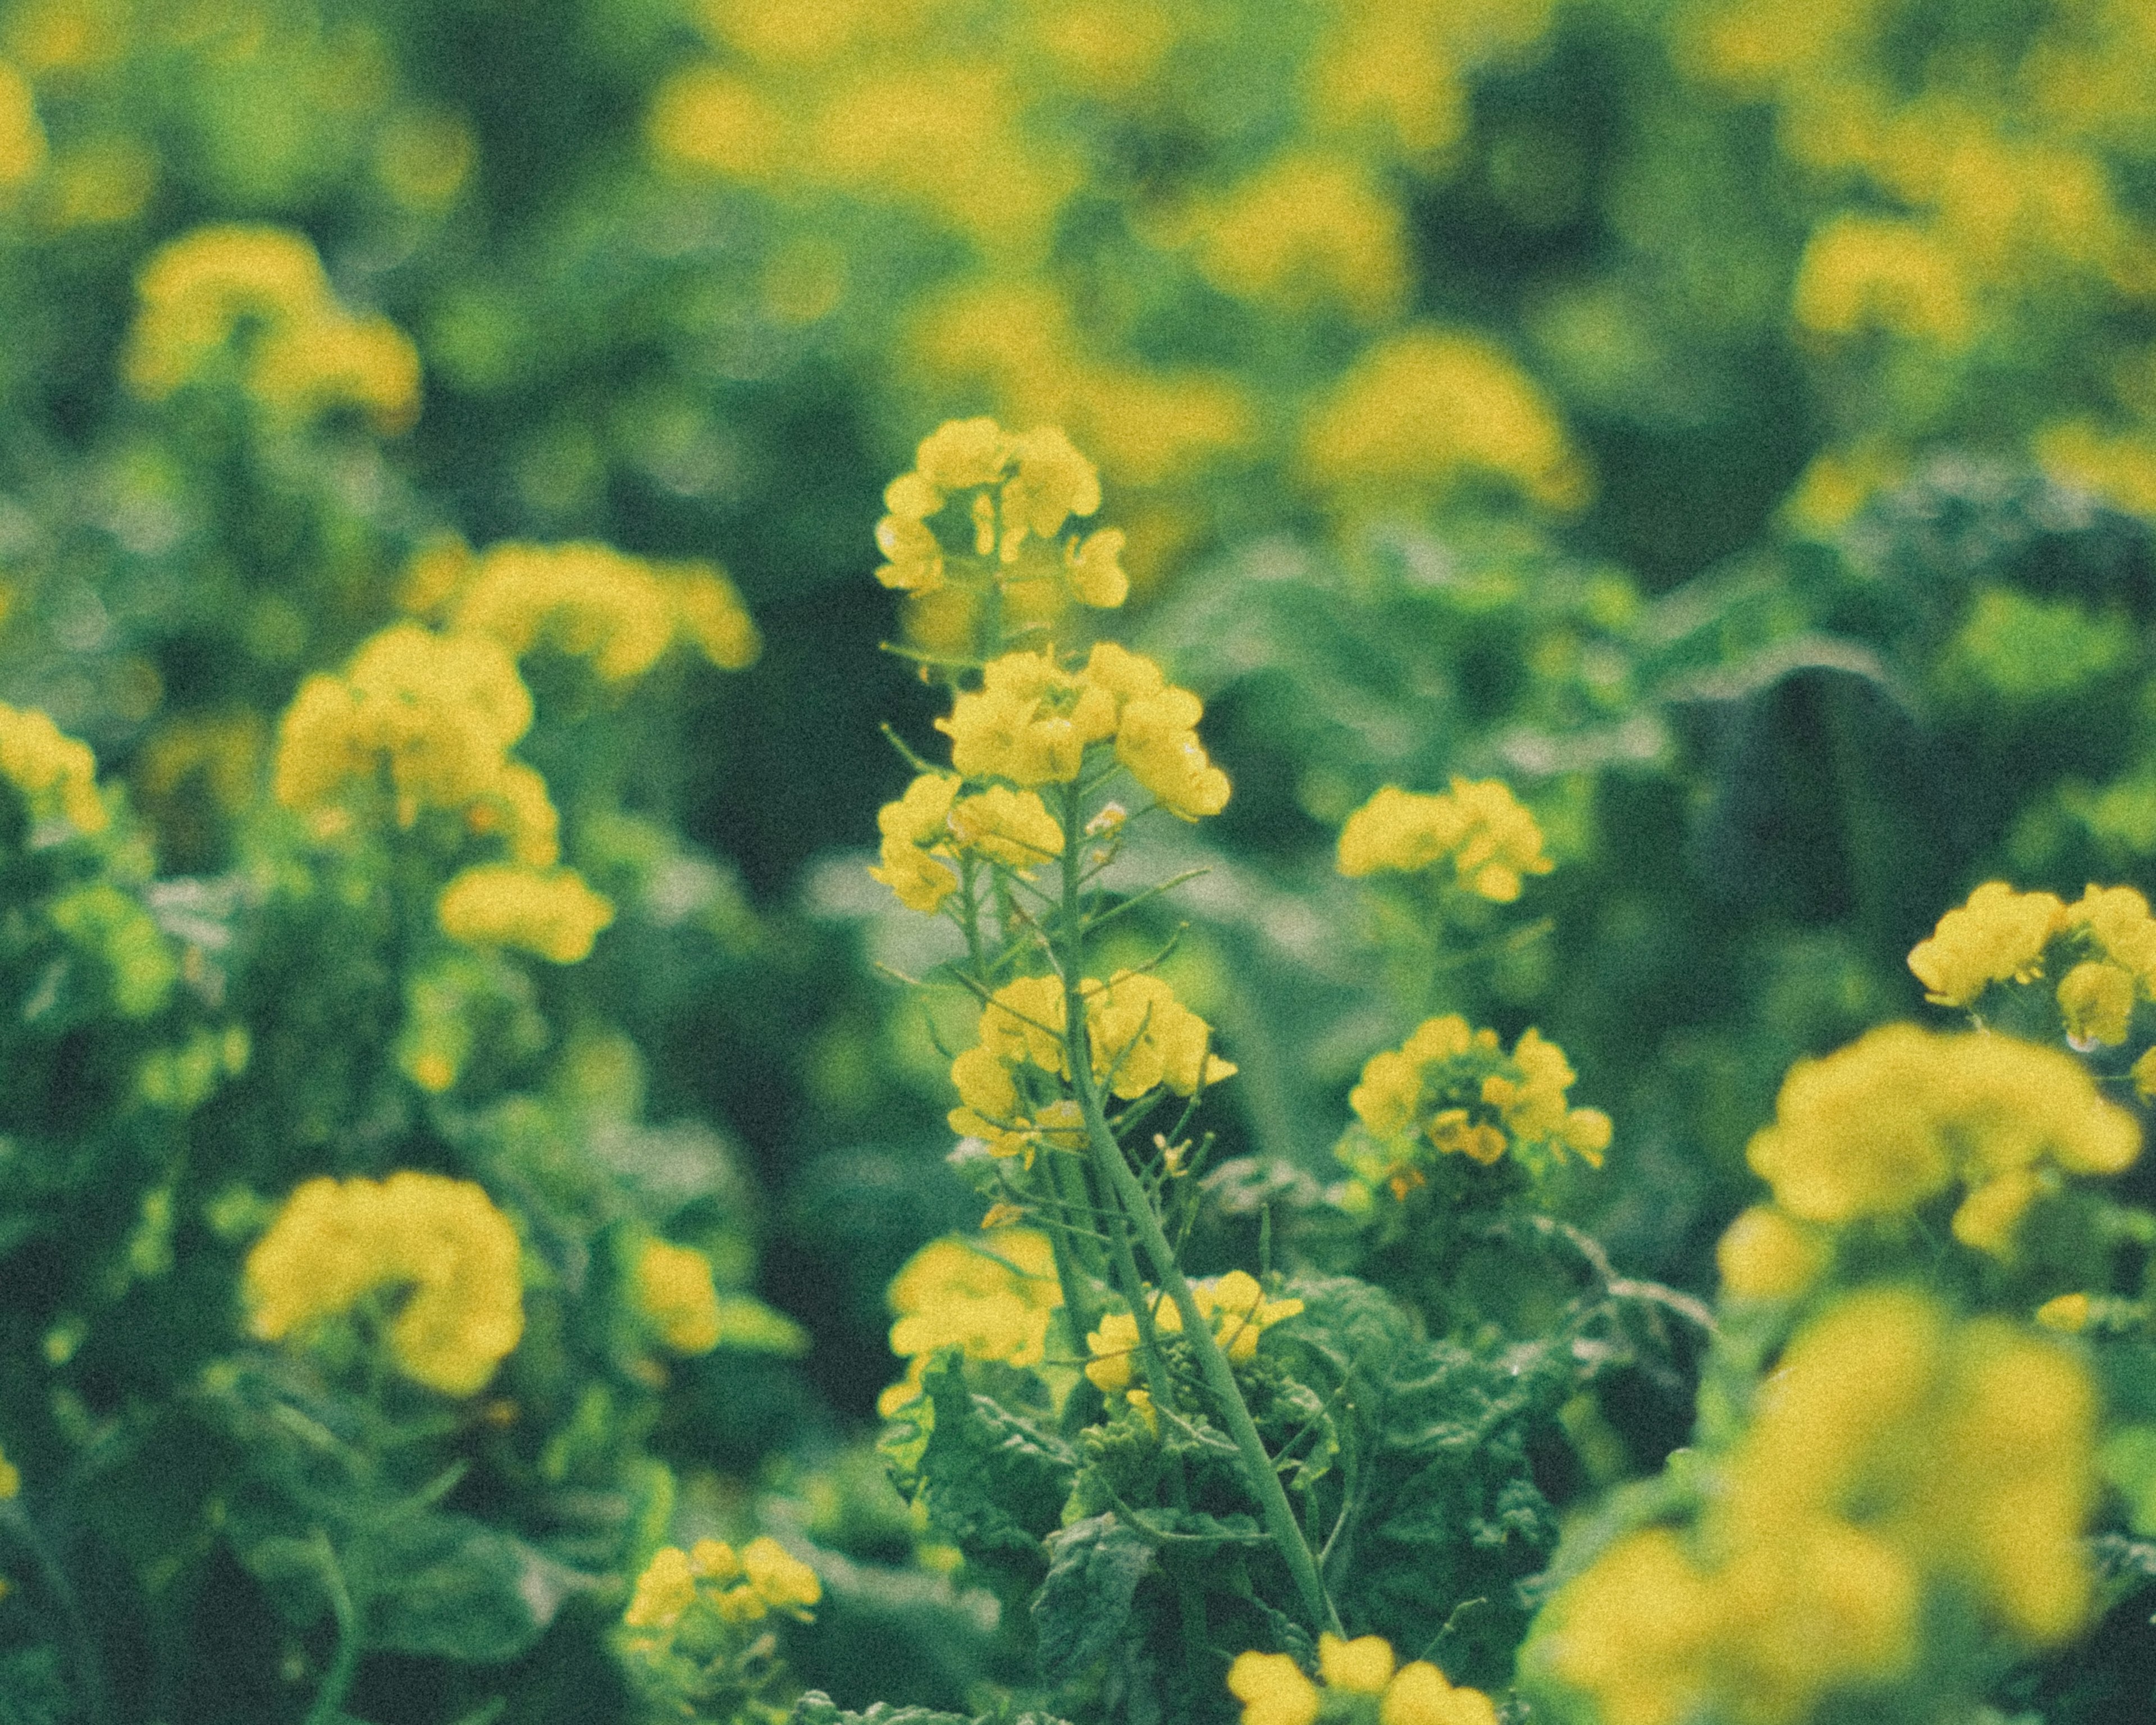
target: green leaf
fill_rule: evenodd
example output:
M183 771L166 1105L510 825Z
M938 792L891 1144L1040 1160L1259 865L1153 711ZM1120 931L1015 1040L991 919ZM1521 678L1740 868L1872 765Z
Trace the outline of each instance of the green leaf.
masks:
M1125 1637L1137 1586L1153 1563L1152 1543L1113 1513L1083 1520L1049 1536L1050 1563L1047 1579L1031 1604L1043 1676L1052 1684L1075 1681Z
M367 1645L373 1650L477 1661L510 1659L528 1649L550 1625L565 1599L593 1584L578 1573L552 1561L521 1539L465 1516L437 1513L394 1523L367 1539L348 1561L365 1570Z
M912 1486L925 1497L931 1529L973 1557L996 1553L1038 1557L1043 1539L1058 1526L1077 1462L1071 1448L1051 1427L969 1388L956 1350L942 1354L924 1373L923 1385L933 1421L913 1473Z
M874 1702L865 1712L844 1711L824 1692L812 1690L798 1699L787 1725L1065 1725L1065 1722L1036 1711L1026 1711L1013 1715L998 1712L971 1717L917 1707L895 1707L886 1702Z

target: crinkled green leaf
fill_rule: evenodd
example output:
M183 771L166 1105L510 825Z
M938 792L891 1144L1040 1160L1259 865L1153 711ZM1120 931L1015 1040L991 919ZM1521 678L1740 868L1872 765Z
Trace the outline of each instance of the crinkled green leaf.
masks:
M1054 1684L1075 1681L1125 1637L1137 1586L1153 1563L1152 1543L1111 1512L1076 1522L1048 1537L1049 1575L1031 1604L1043 1676Z

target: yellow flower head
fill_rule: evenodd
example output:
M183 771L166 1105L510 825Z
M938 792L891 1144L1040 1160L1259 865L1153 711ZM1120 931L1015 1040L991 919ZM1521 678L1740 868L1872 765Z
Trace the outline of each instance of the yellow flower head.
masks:
M738 1558L747 1584L768 1607L806 1621L812 1616L812 1609L822 1598L820 1581L814 1571L768 1537L758 1537L742 1548Z
M886 1296L896 1318L889 1337L892 1351L910 1362L906 1378L885 1391L878 1407L886 1416L918 1398L921 1373L932 1356L944 1348L958 1348L968 1359L993 1360L1021 1367L1038 1365L1044 1358L1050 1314L1061 1307L1061 1293L1047 1235L1025 1229L1000 1229L975 1237L948 1236L921 1248L893 1280Z
M957 874L937 853L948 855L949 837L946 822L960 782L952 775L927 772L917 776L901 798L883 806L877 821L881 837L880 863L868 870L871 877L889 886L906 908L932 914L959 885Z
M1455 779L1449 793L1410 793L1387 785L1348 817L1339 838L1338 867L1342 875L1355 879L1381 871L1419 872L1450 855L1460 885L1494 902L1511 902L1520 896L1523 875L1550 873L1553 865L1543 852L1543 836L1536 820L1502 782Z
M696 1600L697 1579L688 1555L676 1547L661 1547L637 1579L631 1601L624 1614L624 1622L633 1629L670 1630Z
M1942 918L1933 935L1912 950L1907 961L1935 1004L1958 1007L1969 1006L1988 985L2009 979L2027 981L2040 973L2044 948L2066 926L2066 906L2051 893L2019 894L2002 881L1979 886L1965 905Z
M523 1323L519 1243L513 1226L475 1183L404 1170L383 1181L312 1179L296 1189L247 1259L244 1280L254 1334L274 1342L349 1309L372 1291L408 1286L412 1291L388 1331L390 1353L407 1376L450 1395L469 1396L481 1389L521 1337Z
M1755 1206L1741 1214L1723 1235L1717 1247L1717 1262L1725 1296L1744 1301L1785 1300L1799 1295L1813 1282L1824 1263L1825 1251L1815 1235L1772 1206Z
M1495 1706L1481 1691L1454 1687L1435 1666L1419 1660L1397 1668L1393 1647L1381 1637L1368 1635L1349 1640L1326 1633L1320 1636L1318 1656L1322 1692L1287 1655L1241 1654L1230 1668L1228 1687L1245 1705L1242 1725L1310 1725L1324 1709L1326 1694L1377 1698L1377 1725L1496 1725Z
M718 1343L721 1328L719 1306L709 1257L693 1248L654 1239L644 1243L636 1260L633 1279L637 1304L652 1323L664 1345L675 1353L691 1355L709 1353Z
M300 418L346 404L361 408L387 434L407 429L418 413L421 368L410 338L384 319L356 317L336 302L314 246L303 235L285 229L234 224L203 228L169 243L153 256L137 280L141 307L122 364L126 379L135 393L151 400L165 398L196 376L213 353L245 329L254 334L244 373L249 392L267 408Z
M1233 1662L1226 1682L1230 1692L1243 1704L1242 1725L1314 1725L1322 1705L1317 1687L1288 1655L1245 1651Z
M110 812L96 785L95 758L88 745L63 734L47 715L36 710L21 710L0 703L0 775L20 792L33 820L63 819L86 836L103 833L110 824Z
M1086 746L1114 736L1116 715L1113 697L1081 674L1060 670L1050 653L1014 652L994 660L985 668L982 689L958 696L951 715L935 722L952 741L952 764L964 778L1002 778L1022 788L1075 779Z
M573 869L539 870L512 865L480 865L460 871L443 890L438 903L438 921L446 936L473 945L511 947L562 964L578 963L590 953L597 934L613 921L613 902L593 891Z
M567 654L587 659L602 681L619 685L644 675L678 638L696 641L715 663L738 665L752 661L757 647L754 630L730 583L711 565L676 572L654 566L603 545L587 542L549 547L516 543L496 545L480 556L454 604L450 621L454 630L498 640L515 658L526 656L543 643Z
M1243 1271L1191 1282L1193 1298L1218 1343L1233 1363L1244 1364L1255 1358L1260 1337L1272 1326L1304 1310L1301 1298L1268 1300L1257 1280ZM1100 1328L1087 1334L1086 1378L1106 1394L1130 1394L1141 1332L1134 1314L1112 1312L1104 1314ZM1148 1296L1147 1309L1157 1332L1180 1334L1183 1327L1179 1307L1158 1292Z
M1574 1156L1598 1168L1611 1137L1610 1122L1600 1110L1569 1107L1566 1096L1575 1076L1561 1049L1530 1027L1507 1055L1494 1031L1472 1029L1456 1014L1425 1020L1399 1050L1383 1051L1368 1060L1348 1101L1373 1144L1343 1141L1340 1154L1372 1183L1384 1182L1400 1197L1423 1182L1413 1137L1425 1140L1441 1153L1460 1153L1486 1166L1512 1152L1532 1161Z
M2042 1170L2096 1175L2119 1173L2138 1156L2141 1135L2132 1114L2102 1098L2085 1067L2066 1053L1989 1033L1944 1036L1908 1025L1887 1025L1826 1059L1799 1063L1784 1082L1774 1122L1753 1138L1749 1163L1774 1187L1779 1208L1800 1220L1836 1224L1912 1208L1960 1181L1969 1193L1954 1221L1956 1235L1985 1250L2005 1251L2020 1214L2041 1191Z

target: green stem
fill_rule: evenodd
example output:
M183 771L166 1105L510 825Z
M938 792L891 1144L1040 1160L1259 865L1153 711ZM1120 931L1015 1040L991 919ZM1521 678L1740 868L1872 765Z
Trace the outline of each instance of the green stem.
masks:
M1086 1127L1096 1174L1115 1200L1154 1269L1154 1282L1174 1301L1186 1338L1239 1455L1245 1480L1312 1624L1339 1634L1342 1626L1291 1504L1234 1378L1232 1368L1200 1311L1151 1199L1129 1164L1107 1122L1092 1070L1083 993L1083 930L1077 867L1081 798L1073 786L1065 794L1062 930L1065 1014L1065 1059ZM1142 1289L1134 1306L1142 1337L1151 1327ZM1122 1256L1130 1253L1129 1237L1119 1228L1111 1231Z
M362 1640L358 1615L332 1545L326 1532L319 1527L314 1530L316 1553L337 1627L337 1641L331 1667L303 1725L336 1725L342 1717L342 1703L356 1676Z

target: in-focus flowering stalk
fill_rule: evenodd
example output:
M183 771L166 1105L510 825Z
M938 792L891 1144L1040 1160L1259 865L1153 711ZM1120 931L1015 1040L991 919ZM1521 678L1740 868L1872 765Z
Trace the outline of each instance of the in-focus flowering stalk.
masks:
M916 1368L886 1405L895 1413L912 1404L927 1351L955 1347L968 1358L1036 1361L1055 1307L1075 1353L1094 1337L1116 1395L1147 1395L1146 1411L1216 1420L1233 1440L1242 1477L1313 1629L1338 1629L1313 1556L1236 1383L1265 1328L1301 1310L1240 1271L1198 1291L1181 1272L1160 1200L1185 1168L1176 1132L1153 1135L1154 1156L1133 1153L1137 1124L1170 1098L1198 1099L1236 1070L1212 1050L1210 1029L1149 966L1092 975L1099 925L1132 901L1103 900L1099 876L1124 845L1132 812L1103 792L1119 775L1145 796L1135 809L1193 822L1219 812L1232 789L1197 735L1204 704L1145 656L1102 641L1079 658L1043 639L1079 606L1111 609L1125 598L1118 530L1070 531L1101 504L1092 465L1053 427L1016 435L981 418L946 424L921 444L915 468L887 489L878 579L920 601L956 589L968 594L977 660L923 661L952 685L952 709L936 726L950 741L950 768L916 759L913 783L880 814L880 857L872 873L909 908L952 920L966 944L951 973L981 1003L977 1041L954 1058L952 1127L993 1158L997 1221L1030 1217L1043 1225L1060 1301L996 1286L990 1296L938 1302L942 1322L901 1320ZM1204 1405L1189 1409L1163 1339L1173 1334L1175 1359L1196 1364ZM1147 1388L1131 1392L1133 1363Z

